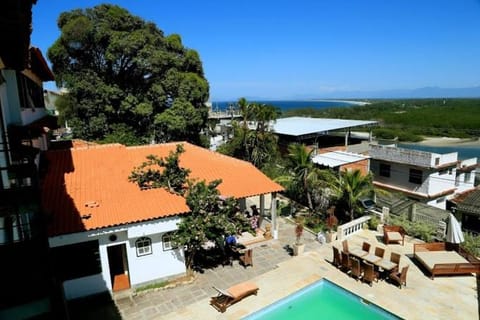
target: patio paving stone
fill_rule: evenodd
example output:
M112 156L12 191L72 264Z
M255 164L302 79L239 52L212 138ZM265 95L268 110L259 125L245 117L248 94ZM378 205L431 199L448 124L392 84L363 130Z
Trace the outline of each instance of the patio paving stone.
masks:
M280 219L279 240L270 241L267 245L254 248L253 255L254 266L245 268L235 261L232 266L221 266L214 269L208 269L203 273L197 273L197 279L192 283L173 288L144 293L128 298L115 300L123 319L239 319L268 305L322 278L326 278L380 306L406 319L479 319L477 279L473 276L437 277L432 281L410 258L413 252L413 243L420 241L406 237L405 246L398 244L383 245L381 234L364 230L348 238L349 246L360 246L364 240L371 243L373 252L375 246L386 248L385 257L389 257L392 251L402 254L400 265L410 264L407 279L407 287L401 289L386 281L374 282L372 287L354 279L332 266L332 244L341 248L341 243L337 241L330 244L320 244L311 233L305 232L306 249L303 255L296 257L290 255L288 248L294 241L294 226ZM254 281L260 288L257 296L250 296L228 308L225 313L220 313L208 304L211 297L217 294L212 286L224 289L246 280Z

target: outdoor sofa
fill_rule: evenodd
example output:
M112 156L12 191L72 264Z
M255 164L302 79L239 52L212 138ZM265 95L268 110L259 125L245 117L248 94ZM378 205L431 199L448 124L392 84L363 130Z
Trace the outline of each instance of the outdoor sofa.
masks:
M430 243L414 244L414 257L430 272L432 280L437 275L448 275L480 273L480 260L463 249L457 246L442 242L436 242L434 243Z
M386 225L383 227L384 231L384 243L388 245L389 243L394 242L401 242L403 246L404 244L405 231L402 226Z

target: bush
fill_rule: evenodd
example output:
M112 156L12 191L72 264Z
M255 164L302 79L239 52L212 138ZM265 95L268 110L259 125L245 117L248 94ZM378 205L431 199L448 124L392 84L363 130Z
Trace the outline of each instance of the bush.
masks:
M320 232L325 230L325 224L324 226L323 221L321 218L318 214L314 214L306 216L305 217L305 226L309 229L316 233Z
M474 236L474 235L470 233L466 233L464 234L465 242L461 243L461 247L472 254L477 257L480 257L480 236Z
M413 222L408 220L404 215L400 216L396 216L390 215L390 220L389 224L402 226L408 235L422 240L426 242L431 242L436 234L436 226L422 222L418 221Z
M370 230L377 230L378 225L380 221L379 220L376 215L372 215L370 220L368 220L368 226Z
M410 142L418 142L423 140L424 139L420 136L409 132L400 132L398 135L398 139L399 141Z
M396 136L395 132L391 129L383 128L378 128L380 129L373 130L373 132L377 139L382 139L391 140L395 138Z

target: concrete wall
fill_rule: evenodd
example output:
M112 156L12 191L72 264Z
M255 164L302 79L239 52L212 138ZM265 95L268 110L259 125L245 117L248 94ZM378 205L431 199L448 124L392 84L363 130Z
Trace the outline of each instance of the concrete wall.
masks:
M370 145L369 155L377 160L381 160L419 167L432 168L455 162L457 161L458 156L457 152L446 154L439 154L416 150L406 149L389 146L377 145Z

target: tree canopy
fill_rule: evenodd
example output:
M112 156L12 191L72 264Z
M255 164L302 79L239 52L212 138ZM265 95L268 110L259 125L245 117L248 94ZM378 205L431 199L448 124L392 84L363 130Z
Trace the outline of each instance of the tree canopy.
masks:
M232 139L218 149L219 152L241 159L248 161L257 167L261 168L270 163L274 162L279 155L278 144L278 139L269 129L270 122L275 121L278 114L278 109L271 105L256 103L249 103L245 98L241 98L236 102L242 116L242 120L240 123L235 121L233 123L234 132ZM248 121L252 121L256 124L253 128L248 125Z
M237 200L230 198L223 198L217 188L222 180L215 180L208 183L204 181L196 181L189 179L190 169L180 167L180 155L185 152L182 144L177 144L175 151L171 151L167 157L161 158L154 155L147 156L147 161L134 168L128 180L137 184L141 188L163 188L172 193L178 194L185 197L186 203L190 209L190 213L183 216L173 236L173 240L178 246L186 248L186 257L185 261L188 272L191 273L194 261L203 244L210 241L222 247L225 236L236 234L242 231L252 231L250 225L244 215L239 212Z
M196 144L200 143L200 131L205 125L208 113L204 103L208 99L209 85L204 76L202 64L198 52L183 46L180 35L174 34L167 36L155 25L131 14L126 10L118 6L105 4L83 10L79 9L62 13L57 20L62 34L49 49L48 53L58 86L69 90L57 104L62 122L66 120L73 129L74 136L88 140L107 141L115 141L127 144L146 143L153 140L160 142L185 140Z

